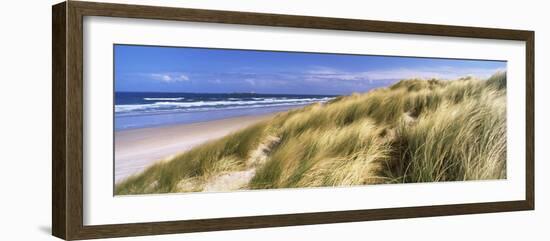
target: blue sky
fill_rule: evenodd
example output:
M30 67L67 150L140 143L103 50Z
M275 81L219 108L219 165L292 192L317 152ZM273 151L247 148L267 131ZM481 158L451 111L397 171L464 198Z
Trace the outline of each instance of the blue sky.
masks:
M145 46L115 45L115 91L220 93L245 92L287 94L307 94L340 95L367 91L373 88L389 85L397 80L408 78L436 78L453 79L465 76L485 78L496 72L506 70L506 61L487 61L378 56L283 52L190 48Z

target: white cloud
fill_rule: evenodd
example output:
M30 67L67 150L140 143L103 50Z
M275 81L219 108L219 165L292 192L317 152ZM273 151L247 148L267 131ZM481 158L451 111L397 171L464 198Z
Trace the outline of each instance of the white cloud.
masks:
M471 76L479 78L486 78L499 71L504 71L504 69L494 68L496 69L472 68L461 68L442 66L444 67L428 68L406 68L352 72L348 71L343 71L329 68L317 67L306 72L305 79L309 81L324 81L328 80L347 81L368 81L370 82L380 80L394 80L415 78L430 79L428 78L454 79L467 76Z
M190 78L186 75L182 74L180 74L178 78L179 80L188 81L189 79Z
M150 74L151 79L165 83L173 83L180 82L189 81L190 79L186 74L180 73L154 73Z

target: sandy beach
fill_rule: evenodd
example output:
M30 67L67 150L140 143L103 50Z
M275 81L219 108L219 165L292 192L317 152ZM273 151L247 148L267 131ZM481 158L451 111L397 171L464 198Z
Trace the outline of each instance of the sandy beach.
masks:
M157 161L169 158L174 155L184 152L207 141L216 139L238 130L274 116L274 114L246 116L189 124L182 124L157 127L115 131L115 181L116 183L131 175L138 173Z

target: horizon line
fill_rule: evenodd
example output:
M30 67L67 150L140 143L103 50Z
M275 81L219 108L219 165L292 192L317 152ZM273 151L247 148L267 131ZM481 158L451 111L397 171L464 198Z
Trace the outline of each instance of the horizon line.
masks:
M169 92L159 91L116 91L116 90L112 92L115 93L162 93L183 94L247 94L252 95L256 94L265 95L297 95L324 96L334 96L349 95L347 94L298 94L278 93L274 93L252 92L175 92L167 91ZM348 94L351 94L356 92L352 92Z

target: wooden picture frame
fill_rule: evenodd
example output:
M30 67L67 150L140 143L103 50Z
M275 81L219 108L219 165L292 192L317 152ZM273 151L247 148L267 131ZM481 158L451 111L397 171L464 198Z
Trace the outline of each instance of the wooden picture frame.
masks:
M52 23L53 30L52 53L52 97L53 110L52 115L52 232L54 236L68 240L179 233L301 225L422 217L528 210L534 210L534 46L534 32L530 31L393 22L255 13L205 10L103 3L68 1L53 6ZM521 200L481 203L358 210L244 217L123 224L115 224L88 226L83 224L83 61L83 16L103 16L121 18L137 18L182 21L305 28L407 34L522 41L526 43L525 55L526 65L526 117L525 199Z

